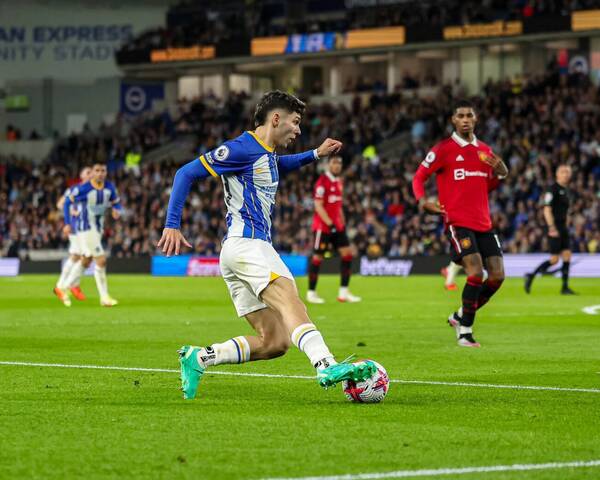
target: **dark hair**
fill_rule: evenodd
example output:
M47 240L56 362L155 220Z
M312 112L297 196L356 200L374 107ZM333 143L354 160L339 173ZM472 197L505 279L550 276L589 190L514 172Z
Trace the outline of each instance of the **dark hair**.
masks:
M464 99L460 99L455 102L453 107L452 114L454 115L459 108L470 108L474 110L475 112L475 108L473 103L468 100Z
M102 167L107 167L107 165L106 161L100 160L94 160L91 165L87 165L91 168L92 168L97 165L104 166Z
M280 108L285 110L290 113L295 112L301 115L303 115L306 106L304 102L303 102L293 95L279 90L276 90L265 93L257 104L254 116L254 123L255 127L262 125L266 122L267 114L273 110Z

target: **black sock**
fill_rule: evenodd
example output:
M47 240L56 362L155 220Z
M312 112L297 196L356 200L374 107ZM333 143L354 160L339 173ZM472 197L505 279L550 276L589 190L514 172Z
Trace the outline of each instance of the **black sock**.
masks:
M352 256L343 256L341 260L341 287L348 287L350 279L351 273L352 260Z
M477 304L482 288L482 281L481 277L475 276L468 276L465 286L462 293L462 304L463 314L460 322L461 326L470 327L473 325L477 308Z
M314 290L316 289L321 261L318 261L312 260L309 267L309 290Z
M551 263L549 260L546 260L537 267L533 273L533 276L536 276L538 274L544 274L552 264Z
M564 261L561 270L562 276L562 280L563 288L568 288L569 271L570 267L570 262Z
M489 300L497 291L500 287L503 281L493 281L488 279L484 282L479 296L477 305L477 309L479 309L486 304Z

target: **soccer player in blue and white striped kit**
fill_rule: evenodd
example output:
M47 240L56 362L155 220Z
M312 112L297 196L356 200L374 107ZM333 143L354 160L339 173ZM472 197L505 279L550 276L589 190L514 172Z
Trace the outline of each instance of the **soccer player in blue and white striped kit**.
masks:
M71 217L71 221L67 223L66 220L63 229L63 234L69 238L69 256L62 266L61 274L54 289L54 293L63 303L67 307L71 306L71 301L68 295L64 295L63 292L68 290L79 300L85 300L86 298L80 288L80 283L81 275L72 277L73 284L67 284L71 272L81 260L81 249L79 239L77 232L77 216L72 215L72 210L77 207L72 204L70 213ZM89 179L91 175L91 167L86 166L81 169L80 176L80 184L86 183ZM67 188L65 192L57 203L57 207L61 210L63 210L65 202L71 192L71 188ZM77 273L81 270L77 268Z
M256 332L257 336L240 336L204 347L184 346L179 350L181 367L182 388L185 400L194 398L201 378L206 368L216 365L237 363L274 358L283 355L292 343L305 353L317 371L317 378L321 386L328 387L346 379L363 380L373 374L376 368L372 362L358 363L337 363L317 328L308 317L306 307L301 301L292 275L271 244L271 221L280 175L295 170L316 160L338 152L342 146L341 142L328 138L316 149L299 154L279 156L274 150L290 145L300 134L300 121L306 105L291 94L273 90L265 94L257 105L254 117L255 131L249 131L190 162L177 171L171 194L164 231L158 246L168 255L180 253L181 244L192 247L179 230L183 207L192 182L210 176L221 177L227 210L226 221L228 229L220 254L220 268L238 315L246 318Z
M106 257L102 242L105 212L110 208L114 220L120 218L121 206L117 192L113 184L106 180L107 168L105 164L98 162L92 166L91 180L81 185L76 186L71 189L70 194L66 199L64 207L65 222L71 222L71 204L78 204L78 209L77 229L82 258L81 262L74 266L65 284L70 285L74 276L81 275L94 259L95 263L94 275L102 306L109 307L115 306L118 302L109 295L106 271ZM68 296L68 292L63 289L63 285L58 285L63 294Z

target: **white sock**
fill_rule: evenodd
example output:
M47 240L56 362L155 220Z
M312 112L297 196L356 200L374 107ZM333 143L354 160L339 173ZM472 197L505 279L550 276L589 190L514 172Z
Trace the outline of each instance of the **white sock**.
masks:
M108 292L106 271L106 267L100 267L96 264L94 271L94 275L98 291L101 299L108 297Z
M347 296L348 292L348 287L340 287L339 290L338 296L342 298L344 298Z
M57 283L57 287L61 289L65 289L66 282L73 267L77 262L74 262L69 256L63 264L61 274Z
M201 349L197 354L198 362L207 367L222 364L236 364L250 361L250 346L247 340L244 336L239 336L228 340L223 343L217 343Z
M86 268L83 266L81 260L73 265L70 271L68 276L63 284L59 283L58 288L64 290L77 283L74 282L78 282Z
M457 275L461 269L462 267L454 262L450 262L450 264L446 267L447 271L446 281L446 285L450 285L454 283Z
M459 328L459 334L463 334L472 333L472 327L466 327L461 325Z
M72 283L69 283L68 286L70 288L77 286L79 286L81 281L81 277L85 271L85 267L84 269L77 269L76 272L73 277ZM79 261L78 264L81 264L81 261Z
M295 328L291 335L292 342L298 349L306 354L310 362L316 368L319 363L324 361L330 365L336 364L337 363L326 344L321 334L313 323L305 323Z

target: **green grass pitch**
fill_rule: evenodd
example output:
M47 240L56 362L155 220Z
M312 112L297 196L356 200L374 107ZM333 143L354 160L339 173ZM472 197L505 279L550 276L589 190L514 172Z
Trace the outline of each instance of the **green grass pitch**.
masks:
M582 307L600 303L600 279L574 279L571 286L581 294L573 297L558 296L559 279L538 279L530 296L524 295L520 279L507 280L499 294L479 313L475 332L482 349L459 349L444 318L458 305L460 293L443 291L441 277L353 278L351 288L364 299L360 305L335 303L338 278L324 276L318 290L329 302L308 309L338 359L353 353L383 363L392 379L404 380L592 389L596 391L531 390L417 383L393 383L384 404L358 405L347 402L339 386L324 392L313 380L219 375L206 375L195 401L182 401L177 373L100 370L0 365L0 478L131 478L250 479L317 476L463 467L600 460L600 315L583 314ZM164 278L116 275L108 276L111 293L121 304L113 309L99 307L93 279L87 277L82 285L90 300L65 309L51 293L56 277L31 275L0 280L0 361L10 361L178 369L176 349L184 343L205 344L252 332L249 326L235 315L223 281L218 278ZM314 374L305 356L293 348L283 357L272 361L216 367L217 371L299 375ZM586 468L451 475L442 478L524 479L599 479L600 466ZM299 278L300 292L305 293L306 278Z

